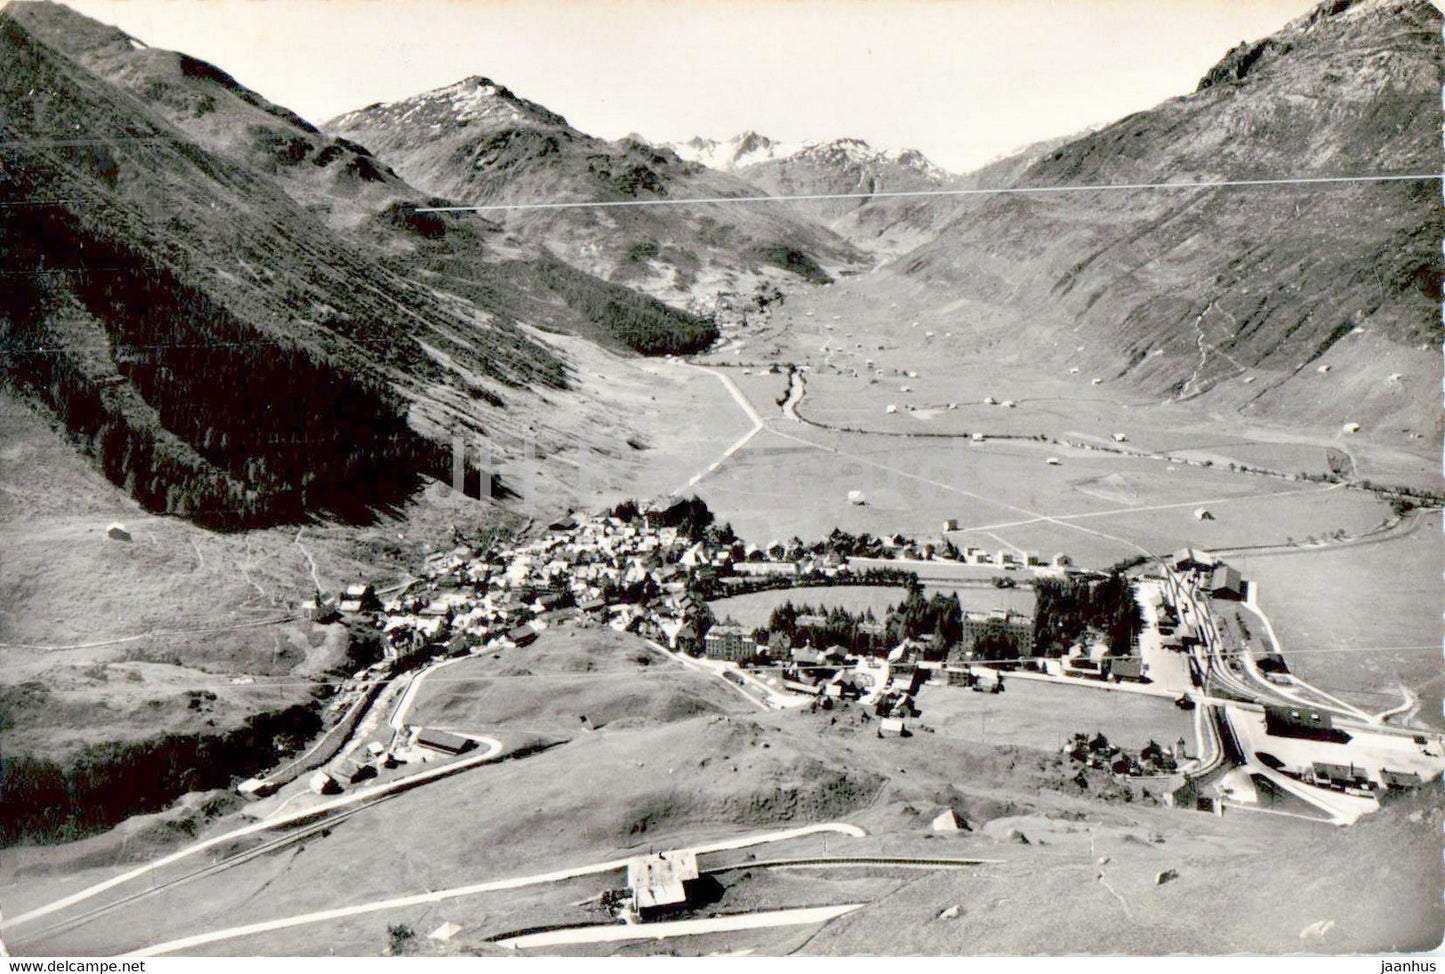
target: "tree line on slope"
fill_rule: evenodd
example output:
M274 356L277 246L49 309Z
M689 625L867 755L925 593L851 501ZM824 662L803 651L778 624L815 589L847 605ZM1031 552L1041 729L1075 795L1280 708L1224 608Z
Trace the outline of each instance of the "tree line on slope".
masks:
M12 293L0 315L0 367L45 402L112 480L153 511L189 516L211 526L232 528L293 521L316 509L366 521L374 509L396 504L417 487L416 472L446 465L435 446L407 426L402 398L380 377L342 365L317 346L267 335L121 240L84 226L60 209L0 211L0 230L7 241L6 275Z
M716 341L719 333L715 322L671 307L655 299L626 287L606 282L576 269L555 258L534 261L531 269L539 281L562 298L566 304L600 328L604 335L644 355L683 355L703 351Z
M275 763L278 754L297 748L322 725L315 704L299 704L282 711L251 716L243 726L223 735L163 734L143 741L94 743L66 762L30 755L0 756L0 845L70 842L113 826L131 815L159 812L185 792L229 788L235 778L249 776Z

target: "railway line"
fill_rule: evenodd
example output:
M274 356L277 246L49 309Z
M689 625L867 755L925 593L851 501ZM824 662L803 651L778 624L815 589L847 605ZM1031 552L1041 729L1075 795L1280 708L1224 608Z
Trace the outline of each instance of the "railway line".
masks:
M360 811L386 800L392 795L384 795L363 804L356 805L333 816L298 829L292 832L147 888L124 896L45 928L18 941L22 945L41 945L50 937L73 930L123 907L132 905L201 878L219 873L233 867L276 852L316 835L325 835L338 824Z

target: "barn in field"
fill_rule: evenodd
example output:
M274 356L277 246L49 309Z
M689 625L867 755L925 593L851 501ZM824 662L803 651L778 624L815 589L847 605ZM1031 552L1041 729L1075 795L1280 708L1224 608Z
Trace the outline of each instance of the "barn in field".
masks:
M460 754L476 746L476 741L462 736L434 729L424 728L418 732L415 741L417 745L445 753L455 755Z

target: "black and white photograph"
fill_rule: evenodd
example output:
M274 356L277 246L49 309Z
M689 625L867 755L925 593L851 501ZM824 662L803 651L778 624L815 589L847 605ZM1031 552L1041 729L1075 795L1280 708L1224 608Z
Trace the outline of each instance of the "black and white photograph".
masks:
M1445 732L1442 345L1442 9L1439 0L11 0L0 7L0 959L4 971L184 971L237 958L435 968L446 958L855 958L1260 957L1298 969L1353 956L1361 973L1432 970L1445 938Z

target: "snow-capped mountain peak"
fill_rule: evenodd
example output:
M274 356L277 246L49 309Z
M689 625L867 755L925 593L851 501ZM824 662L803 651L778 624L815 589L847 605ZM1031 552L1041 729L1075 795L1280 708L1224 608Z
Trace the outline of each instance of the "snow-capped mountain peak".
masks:
M762 164L798 160L816 165L854 169L887 167L899 167L909 170L928 181L942 183L951 177L948 173L930 162L917 149L881 150L858 138L842 138L824 142L810 141L789 142L777 141L749 129L725 141L699 137L684 142L664 144L682 159L724 171L737 172Z
M394 103L379 103L341 116L329 123L342 129L362 117L364 113L394 117L395 121L405 123L421 121L434 125L466 125L475 121L503 124L530 122L546 125L567 126L566 119L537 104L517 96L509 89L481 75L472 75L454 83Z

